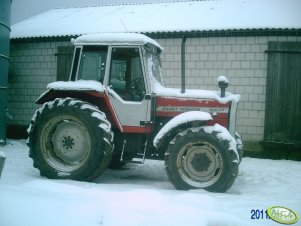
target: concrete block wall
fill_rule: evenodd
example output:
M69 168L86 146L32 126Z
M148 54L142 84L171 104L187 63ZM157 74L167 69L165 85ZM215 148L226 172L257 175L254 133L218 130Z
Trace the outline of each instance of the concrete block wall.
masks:
M193 89L202 89L219 90L217 83L217 76L224 75L228 77L230 84L227 91L242 95L237 116L237 130L242 136L244 141L258 141L263 140L264 130L265 105L266 91L267 63L268 56L265 52L268 48L268 41L300 41L301 37L294 37L275 36L271 37L220 37L198 38L188 38L186 42L186 87ZM162 65L165 77L165 81L168 86L180 88L181 80L181 52L181 39L156 39L164 48L164 52L162 56Z
M23 42L25 43L17 42L12 42L10 50L10 58L9 81L9 92L8 105L9 111L14 118L15 119L9 123L15 125L20 125L24 126L28 125L35 111L39 106L34 103L37 98L44 92L46 91L47 84L56 80L57 64L56 54L58 46L63 46L70 45L70 42Z

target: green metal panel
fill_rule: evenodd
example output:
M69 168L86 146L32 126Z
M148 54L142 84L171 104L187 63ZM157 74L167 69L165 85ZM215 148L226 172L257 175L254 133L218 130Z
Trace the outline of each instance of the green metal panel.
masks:
M7 100L7 91L8 75L9 55L9 51L10 19L10 14L11 0L1 0L0 3L0 59L0 146L5 145L6 141L6 120Z
M291 144L295 146L301 146L301 42L269 42L268 51L268 68L266 98L265 130L264 136L266 142L277 142Z

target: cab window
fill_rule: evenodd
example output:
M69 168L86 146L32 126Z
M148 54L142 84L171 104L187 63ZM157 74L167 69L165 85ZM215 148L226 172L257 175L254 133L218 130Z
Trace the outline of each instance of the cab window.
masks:
M112 51L110 71L109 84L112 89L124 100L129 101L142 101L144 97L146 91L141 62L140 54L138 48L113 48Z
M93 80L98 81L103 83L105 72L107 53L107 47L98 46L96 47L91 46L87 47L84 47L82 52L79 69L78 76L78 80Z

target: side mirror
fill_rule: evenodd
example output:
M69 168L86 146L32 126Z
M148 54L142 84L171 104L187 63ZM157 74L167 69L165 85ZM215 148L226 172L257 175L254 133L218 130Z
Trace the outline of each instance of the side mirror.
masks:
M218 85L221 90L221 97L225 97L225 93L226 89L227 88L229 83L227 78L224 76L219 76L217 80L218 81Z

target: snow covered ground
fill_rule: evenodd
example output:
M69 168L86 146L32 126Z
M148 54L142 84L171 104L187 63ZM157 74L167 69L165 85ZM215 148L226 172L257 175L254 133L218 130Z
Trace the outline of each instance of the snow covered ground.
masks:
M210 193L202 190L182 191L176 191L169 182L164 169L164 163L157 161L148 161L143 165L130 164L127 168L119 171L107 170L105 174L92 183L58 180L51 180L40 177L38 171L32 167L32 161L28 156L28 149L24 140L18 141L9 140L6 146L0 148L6 156L6 161L0 182L0 226L97 226L101 225L110 226L160 225L169 226L232 226L263 225L281 225L271 220L265 219L265 215L259 219L251 219L251 210L265 211L270 206L278 205L290 208L296 212L300 218L301 212L301 162L282 160L267 160L244 158L240 166L240 173L232 188L226 193L222 194ZM301 220L294 225L301 225Z

